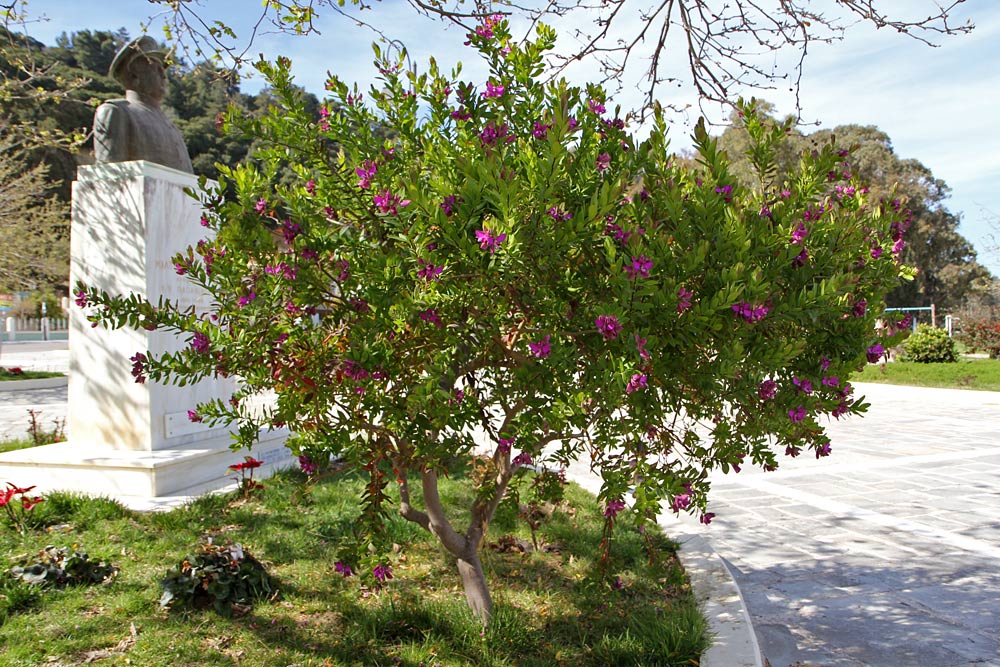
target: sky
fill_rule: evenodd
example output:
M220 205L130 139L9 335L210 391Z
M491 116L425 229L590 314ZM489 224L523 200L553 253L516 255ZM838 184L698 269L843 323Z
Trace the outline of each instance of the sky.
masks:
M802 130L846 124L875 125L888 134L899 157L919 160L952 189L946 207L962 217L960 232L975 245L981 263L1000 276L1000 223L1000 1L968 0L951 13L955 26L970 18L976 27L971 34L936 39L937 49L885 29L879 31L865 24L850 26L843 41L810 46L800 90L801 116L815 124ZM296 36L261 30L249 52L271 58L282 55L292 58L296 82L322 97L327 71L367 88L373 75L371 44L378 36L323 7L316 25L320 35ZM46 19L29 25L29 34L50 45L60 33L83 29L106 30L122 27L136 37L146 24L152 36L161 37L162 20L151 15L157 8L144 0L32 0L29 7L33 17ZM433 55L445 71L461 60L465 66L461 78L479 84L486 78L459 29L419 16L402 0L383 0L364 16L377 21L384 34L405 44L412 61L419 66ZM258 0L198 0L195 4L201 17L226 22L244 42L261 7ZM715 107L699 108L693 92L685 87L665 90L666 99L679 106L689 105L689 112L675 115L671 145L677 149L691 145L688 138L700 112L717 124L724 121L729 112ZM882 0L875 4L903 18L921 17L937 11L934 0ZM636 87L646 66L636 60L625 87L612 98L625 109L635 108L642 100ZM773 102L779 115L795 113L794 99L786 90L761 92L741 91ZM593 65L582 63L569 75L577 85L599 78ZM255 92L262 84L251 79L242 84L243 92ZM638 22L638 9L625 18L634 26ZM569 30L555 23L564 40ZM634 0L637 8L651 3Z

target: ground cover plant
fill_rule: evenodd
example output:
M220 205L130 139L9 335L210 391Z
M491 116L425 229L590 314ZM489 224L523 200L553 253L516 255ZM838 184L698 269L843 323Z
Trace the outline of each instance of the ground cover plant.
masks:
M873 199L851 171L851 152L827 143L805 153L789 179L778 182L774 156L789 127L762 119L752 102L740 104L758 184L741 187L702 124L696 128L696 166L679 161L669 152L664 117L656 109L650 139L638 142L601 87L542 81L542 56L556 41L551 29L539 25L535 42L514 43L505 20L491 15L467 39L490 67L489 81L478 88L431 62L425 74L404 68L405 56L374 51L381 84L365 93L331 75L329 95L315 114L290 79L288 59L258 63L276 100L266 115L249 117L234 108L222 122L256 144L261 165L221 166L220 188L204 194L206 239L174 257L176 271L212 294L212 313L76 285L76 300L95 324L179 332L191 345L181 352L160 355L138 350L133 359L135 381L188 383L216 375L238 375L238 393L190 408L191 420L237 425L240 445L251 448L261 428L290 426L296 435L289 443L307 467L338 457L367 472L367 485L356 498L358 540L329 545L343 566L377 579L387 573L391 509L430 534L454 557L470 608L486 623L494 606L481 563L483 538L512 484L534 462L557 468L585 456L604 481L599 497L608 510L602 549L609 548L616 523L648 521L665 509L693 512L705 523L711 469L777 468L779 455L829 454L831 445L818 418L864 412L846 379L866 361L877 361L904 333L897 321L875 332L885 293L908 271L898 263L908 218L902 201ZM442 498L438 484L456 456L467 458L487 451L473 497L464 506ZM248 398L273 391L277 400L260 413Z
M85 549L93 559L117 566L117 576L95 586L30 587L4 573L0 581L0 664L15 667L49 664L72 665L103 658L99 664L139 664L149 667L197 667L217 665L383 665L424 666L690 665L707 644L706 627L673 554L673 545L658 532L622 528L606 561L597 547L604 529L604 510L591 495L574 486L567 489L568 504L559 503L537 527L538 550L531 547L531 532L516 506L502 506L485 541L484 568L497 593L494 621L486 631L468 610L450 558L425 531L397 516L388 520L386 530L393 547L388 561L395 576L380 583L370 577L348 574L331 559L330 545L354 537L356 499L367 483L363 471L348 471L316 481L305 490L302 472L279 473L248 503L237 493L202 498L192 505L163 514L135 514L108 500L86 500L68 494L53 494L35 511L31 530L23 537L0 528L0 557L4 565L52 545ZM238 544L257 558L272 580L274 591L226 617L209 606L196 609L175 602L169 610L161 607L162 582L180 560L210 540L219 547ZM470 502L475 492L466 471L454 469L439 491L449 501Z
M962 358L953 363L930 363L895 361L884 364L870 365L854 377L859 382L868 382L928 387L981 390L988 391L1000 391L1000 361L992 359L982 359Z

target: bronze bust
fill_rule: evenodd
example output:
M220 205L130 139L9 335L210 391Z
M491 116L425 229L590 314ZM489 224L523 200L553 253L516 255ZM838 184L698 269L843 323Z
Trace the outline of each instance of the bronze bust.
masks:
M94 136L95 158L98 163L145 160L193 174L193 167L182 135L160 108L166 92L166 75L164 65L164 54L151 37L143 36L128 43L119 50L111 65L109 74L125 87L126 94L124 99L109 100L98 107L94 121Z

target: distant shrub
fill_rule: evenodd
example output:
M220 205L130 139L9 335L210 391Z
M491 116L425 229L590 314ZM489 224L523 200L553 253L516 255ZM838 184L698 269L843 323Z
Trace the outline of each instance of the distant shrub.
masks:
M949 337L945 330L931 327L927 325L920 325L917 329L902 345L901 361L907 361L925 363L948 363L957 362L959 357L955 341Z
M993 359L1000 359L1000 320L992 318L980 318L976 319L964 319L960 321L960 327L955 336L971 350L986 352Z

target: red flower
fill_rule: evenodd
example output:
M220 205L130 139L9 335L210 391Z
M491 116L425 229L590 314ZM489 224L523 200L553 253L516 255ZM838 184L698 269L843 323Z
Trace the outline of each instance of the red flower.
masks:
M40 496L36 496L33 498L26 498L22 497L22 506L25 511L30 511L37 505L46 500Z
M252 458L254 457L246 456L244 462L236 464L230 465L228 469L235 471L252 470L258 468L263 465L263 461Z

